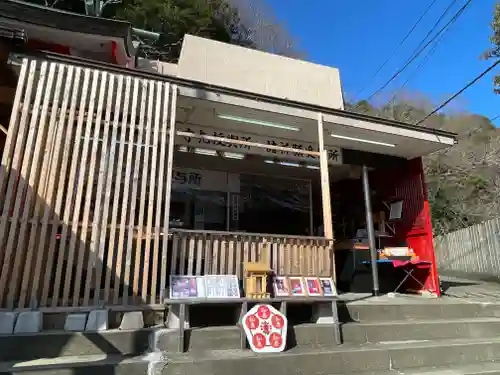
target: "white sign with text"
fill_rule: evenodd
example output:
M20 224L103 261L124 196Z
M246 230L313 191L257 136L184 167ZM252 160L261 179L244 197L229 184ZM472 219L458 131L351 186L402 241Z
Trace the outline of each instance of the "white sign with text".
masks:
M218 171L202 170L186 168L174 168L172 174L172 185L174 190L191 189L195 190L216 191L239 193L240 191L240 184L239 175L237 174Z
M176 144L191 147L208 148L226 152L243 153L263 155L272 158L277 157L286 160L298 160L307 162L313 160L318 159L317 157L294 152L280 151L225 142L202 139L186 136L176 136ZM180 125L178 131L193 133L197 135L205 135L217 137L244 141L276 146L294 148L309 151L317 151L319 148L310 143L306 142L291 141L263 136L239 132L225 131L218 129L193 125ZM330 165L335 165L342 164L342 153L341 148L335 147L326 147L328 152L328 161Z

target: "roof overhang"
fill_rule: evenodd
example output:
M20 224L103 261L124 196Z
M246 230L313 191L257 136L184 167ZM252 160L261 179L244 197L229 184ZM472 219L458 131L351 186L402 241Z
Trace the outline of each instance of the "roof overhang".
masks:
M456 135L451 133L343 111L332 111L314 108L308 109L279 104L257 98L253 99L213 91L209 89L201 90L180 85L179 90L180 97L179 103L181 107L178 116L180 124L209 134L220 132L227 136L235 136L249 135L262 141L292 145L318 145L318 114L322 112L325 137L325 147L329 149L342 148L400 157L408 159L427 155L441 149L453 146L456 142ZM267 123L283 127L263 126L257 123Z
M131 32L131 25L127 22L81 15L16 0L5 0L0 2L0 20L6 27L23 30L34 47L52 45L63 46L80 56L117 63L124 66L135 56L135 49L132 43ZM33 41L39 42L33 44Z
M124 69L115 66L82 59L70 58L48 53L45 57L54 60L127 74L148 79L161 80L177 85L179 92L177 116L178 130L232 139L243 137L251 142L269 145L275 145L291 148L303 148L315 151L318 146L318 116L322 115L324 123L324 136L326 148L334 152L342 148L409 159L427 155L434 152L455 145L457 138L456 134L440 130L323 107L208 84L172 76L167 76L138 70ZM186 136L178 138L184 139L187 146L210 148L263 155L265 148L236 147L225 142L196 138L194 141ZM294 156L289 152L280 152L275 150L264 155L286 158ZM341 157L335 160L332 164L341 164Z

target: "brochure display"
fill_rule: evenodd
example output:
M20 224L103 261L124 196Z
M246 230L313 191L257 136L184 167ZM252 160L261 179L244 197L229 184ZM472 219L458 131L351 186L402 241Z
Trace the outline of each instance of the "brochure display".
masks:
M240 298L240 293L239 282L236 275L211 275L205 277L206 299L219 299L236 298Z
M170 292L169 294L171 299L217 299L240 298L240 291L239 282L236 275L221 275L199 276L193 276L178 275L170 277Z
M197 276L171 276L170 289L170 298L175 299L200 298L205 298L205 285L203 277Z
M318 277L286 276L276 276L273 280L273 285L274 297L333 297L337 296L335 285L331 277Z

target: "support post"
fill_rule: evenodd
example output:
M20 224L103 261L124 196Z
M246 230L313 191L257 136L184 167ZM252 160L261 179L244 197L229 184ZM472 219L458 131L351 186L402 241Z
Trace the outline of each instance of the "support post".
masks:
M368 235L371 262L372 276L373 285L372 294L377 297L380 293L379 288L379 283L377 259L378 259L377 252L374 229L371 201L371 195L369 183L368 170L367 166L363 164L362 169L362 178L364 198L365 207L366 215L366 223Z
M332 255L332 278L336 283L335 265L334 246L333 242L334 238L331 207L330 183L328 167L328 156L324 146L323 114L318 112L318 136L320 164L321 187L322 197L323 224L324 230L324 237L330 242L332 249L331 253Z
M175 127L176 121L177 95L177 85L172 85L171 87L170 112L167 153L167 164L165 181L166 185L165 190L165 197L163 233L163 247L161 257L161 280L160 299L163 303L165 296L167 257L169 238L170 207L172 187L173 162L174 148L176 131Z
M314 232L313 205L312 190L312 182L313 181L309 180L309 234L310 236L314 236L315 235Z
M327 152L324 147L323 113L318 113L318 135L320 159L320 169L321 183L323 214L324 237L328 239L333 239L333 229L331 207L330 182L329 178L328 163Z

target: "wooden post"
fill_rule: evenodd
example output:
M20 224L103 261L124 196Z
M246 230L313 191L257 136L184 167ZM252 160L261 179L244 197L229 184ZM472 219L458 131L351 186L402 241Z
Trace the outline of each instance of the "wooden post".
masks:
M323 217L324 237L331 242L332 250L332 277L334 281L336 281L335 268L335 263L333 243L334 238L332 218L331 205L330 184L328 166L328 157L324 145L323 113L318 113L318 136L320 159L321 193L322 191L322 205Z
M318 135L320 158L320 169L323 213L324 238L333 239L333 229L331 209L330 184L329 177L327 152L324 147L323 115L319 112L318 117Z
M309 200L309 234L310 236L314 236L314 220L313 215L314 217L313 210L312 186L312 182L313 181L309 180L309 187L308 185L309 191L308 190Z
M171 90L172 88L169 129L168 137L167 160L166 177L164 217L163 231L164 235L163 240L161 275L161 287L160 292L162 302L165 297L165 290L167 258L169 232L170 210L172 183L173 161L174 148L176 131L175 127L176 123L177 90L177 85L172 85ZM175 264L176 260L172 258L172 264Z

